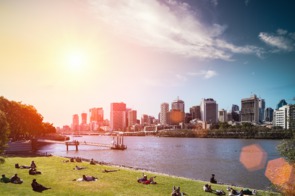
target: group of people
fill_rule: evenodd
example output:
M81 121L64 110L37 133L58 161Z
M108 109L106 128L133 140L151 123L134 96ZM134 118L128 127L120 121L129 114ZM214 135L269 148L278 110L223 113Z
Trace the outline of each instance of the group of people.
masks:
M156 179L156 176L152 177L149 178L149 180L146 174L145 176L144 172L142 178L137 179L138 184L139 183L146 184L157 184L154 180L155 177Z
M23 182L23 180L17 175L19 174L15 174L10 178L6 177L5 174L2 174L2 176L0 180L0 182L5 183L22 184ZM22 169L29 169L29 173L30 175L41 174L41 172L36 170L37 167L34 161L32 161L30 166L21 165L21 166L17 163L15 164L15 168ZM33 179L31 185L31 186L34 191L41 192L45 190L50 189L38 183L36 179Z
M248 189L239 191L236 190L231 187L229 187L228 186L227 191L229 191L229 196L239 196L250 195L254 195L256 194L256 190L251 191L251 190ZM209 184L205 184L203 187L203 190L206 192L211 192L216 194L217 195L225 195L225 192L222 190L213 190ZM215 176L213 173L210 179L210 183L215 184L217 183L217 179L216 181Z

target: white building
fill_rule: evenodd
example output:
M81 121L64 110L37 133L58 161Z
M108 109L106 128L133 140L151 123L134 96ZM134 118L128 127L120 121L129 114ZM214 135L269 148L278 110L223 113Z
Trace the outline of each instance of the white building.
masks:
M294 122L293 122L295 118L295 109L294 105L285 105L281 107L273 112L273 125L275 126L279 126L283 128L284 129L294 128Z

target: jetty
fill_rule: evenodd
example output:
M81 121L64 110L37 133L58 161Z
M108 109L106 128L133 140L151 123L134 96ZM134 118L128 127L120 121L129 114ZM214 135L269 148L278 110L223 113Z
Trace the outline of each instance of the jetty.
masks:
M93 146L108 148L112 149L113 150L126 150L127 148L127 147L123 142L124 140L123 135L119 135L119 133L116 137L114 136L111 144L98 143L94 142L78 141L79 140L67 141L59 141L42 139L38 139L37 142L40 143L44 143L61 144L65 144L67 152L69 150L69 146L75 146L75 150L78 151L80 145Z

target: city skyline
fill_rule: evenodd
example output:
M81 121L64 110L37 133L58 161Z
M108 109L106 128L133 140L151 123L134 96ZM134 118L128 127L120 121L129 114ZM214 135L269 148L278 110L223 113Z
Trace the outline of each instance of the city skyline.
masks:
M25 2L2 0L0 11L0 56L0 73L1 95L11 100L18 101L35 106L46 122L52 123L56 126L71 124L73 114L86 112L93 107L103 107L106 119L110 118L110 102L125 102L129 108L136 109L138 118L145 114L157 117L162 103L166 102L171 103L178 97L185 102L185 111L188 112L190 107L200 104L202 98L213 98L218 104L218 109L229 110L233 104L241 106L241 99L250 97L253 93L265 100L265 108L270 107L274 109L281 99L285 99L289 104L294 103L295 81L294 73L295 69L295 25L292 21L294 17L295 2L284 0L279 2L274 0L231 0L227 1L215 0L164 0L136 1L131 0L115 1L46 1L29 0Z

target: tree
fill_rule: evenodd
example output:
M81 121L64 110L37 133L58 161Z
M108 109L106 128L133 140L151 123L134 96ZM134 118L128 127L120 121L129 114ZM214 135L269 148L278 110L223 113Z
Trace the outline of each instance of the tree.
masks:
M287 140L283 140L277 147L278 150L282 156L286 158L287 161L291 163L295 163L295 137L292 138L294 139Z
M2 153L6 144L7 144L9 132L9 125L7 121L6 116L4 112L0 110L0 153Z

